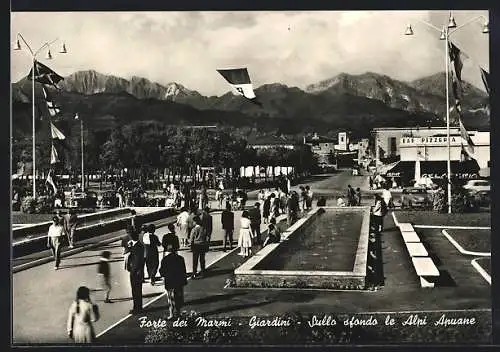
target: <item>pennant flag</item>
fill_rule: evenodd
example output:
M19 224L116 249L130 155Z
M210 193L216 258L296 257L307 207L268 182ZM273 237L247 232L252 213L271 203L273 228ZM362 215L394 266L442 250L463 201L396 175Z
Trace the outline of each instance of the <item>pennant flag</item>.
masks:
M488 95L490 95L489 82L489 73L480 67L481 75L483 83L485 86L486 92L487 90Z
M54 139L65 140L66 138L64 134L51 122L50 123L51 133L52 139Z
M65 78L59 75L51 69L43 64L35 60L35 67L34 78L37 82L48 85L51 85L58 89L56 85ZM29 73L27 79L31 80L33 75L32 68Z
M470 153L474 153L474 149L473 146L474 144L470 136L464 126L461 119L459 117L459 124L461 137L467 142L468 152Z
M51 150L51 164L56 164L60 162L59 158L58 153L54 145L52 143Z
M52 187L55 195L56 192L57 194L57 188L51 174L52 172L52 170L50 170L47 176L46 183L49 183Z
M450 60L452 63L454 67L455 74L459 81L463 81L461 75L463 66L462 57L467 58L467 56L455 45L450 41L449 44L449 54Z
M45 86L42 86L42 89L46 103L48 110L50 116L53 117L60 113L60 107L55 104L49 92Z
M247 68L239 68L235 69L216 69L226 80L231 86L236 93L243 96L258 105L262 105L256 98L250 78L248 72Z
M471 156L469 151L467 150L466 149L462 142L461 145L461 149L460 160L461 162L473 160L472 156Z
M455 108L460 115L462 111L461 106L462 90L461 86L461 82L457 80L455 76L452 73L452 80L453 78L452 85L452 91L455 98Z

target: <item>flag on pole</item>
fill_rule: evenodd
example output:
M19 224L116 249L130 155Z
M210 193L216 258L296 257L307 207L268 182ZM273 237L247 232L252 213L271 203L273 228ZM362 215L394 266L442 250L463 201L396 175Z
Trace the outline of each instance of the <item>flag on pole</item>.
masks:
M467 142L467 148L468 154L473 154L474 152L474 144L470 136L464 126L461 119L459 117L459 123L461 138Z
M66 138L64 134L51 122L50 123L51 133L52 139L54 139L65 140Z
M50 116L53 117L60 113L60 107L56 105L51 96L49 93L49 92L45 86L42 86L42 90L44 95L45 100L48 110Z
M248 72L247 68L239 68L235 69L216 69L226 80L237 94L241 95L254 103L258 105L262 105L257 99L255 94L253 88Z
M52 172L52 170L50 170L47 176L46 183L48 183L52 186L54 193L57 193L57 188L51 174Z
M51 164L56 164L60 162L57 150L54 145L55 144L52 144L51 149Z
M63 77L59 75L51 69L43 64L35 60L34 69L35 67L34 77L35 81L44 84L53 86L57 89L57 85L60 81L64 79ZM31 81L33 74L33 67L29 73L27 78Z
M459 48L450 41L449 44L449 54L450 60L453 65L456 77L457 77L459 81L462 81L462 76L461 76L463 65L462 57L467 58L468 56L463 53Z
M480 70L483 83L485 86L486 92L487 90L488 95L490 95L489 82L489 73L482 68L480 66Z

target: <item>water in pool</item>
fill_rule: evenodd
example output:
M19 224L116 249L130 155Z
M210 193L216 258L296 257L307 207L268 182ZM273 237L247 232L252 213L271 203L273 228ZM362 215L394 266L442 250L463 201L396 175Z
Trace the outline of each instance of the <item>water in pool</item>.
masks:
M261 270L322 271L353 271L363 217L363 212L358 210L346 211L327 210L326 212L317 216L311 223L290 236L288 241L283 243L267 258L257 265L254 269Z

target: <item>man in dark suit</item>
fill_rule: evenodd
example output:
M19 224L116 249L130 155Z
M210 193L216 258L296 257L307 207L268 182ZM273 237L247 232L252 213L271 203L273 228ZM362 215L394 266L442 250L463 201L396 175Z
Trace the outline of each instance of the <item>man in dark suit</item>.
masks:
M251 222L251 230L255 237L255 244L259 246L262 246L261 233L260 231L261 219L260 204L257 202L254 207L250 209L249 214L249 215Z
M162 238L162 245L164 248L164 256L168 255L167 254L167 249L168 245L172 245L174 250L178 251L180 247L179 240L178 236L175 233L175 227L174 223L169 223L167 226L169 232L165 234Z
M222 228L224 232L223 250L226 251L227 246L229 243L229 249L232 250L233 246L234 221L234 214L231 210L231 205L227 201L226 208L222 213L221 218Z
M205 207L201 215L201 226L205 232L205 236L208 245L210 241L213 229L213 221L212 217L209 213L209 208Z
M183 257L177 254L175 242L167 242L164 250L166 255L162 260L160 269L159 271L164 280L165 287L169 304L169 320L180 315L180 310L184 302L184 287L187 283L186 270L185 262Z
M142 312L142 285L144 277L144 267L145 263L144 252L145 252L143 244L138 241L138 233L134 231L129 234L131 239L128 243L128 249L129 251L127 263L127 269L130 274L130 280L133 302L133 309L128 313L135 314Z

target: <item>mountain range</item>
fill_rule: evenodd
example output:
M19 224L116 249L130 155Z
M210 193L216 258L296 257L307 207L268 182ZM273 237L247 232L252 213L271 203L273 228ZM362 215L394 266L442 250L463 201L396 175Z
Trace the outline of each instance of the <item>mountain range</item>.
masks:
M358 135L365 135L372 127L390 127L443 125L445 117L445 74L441 73L410 82L399 81L385 75L369 72L360 75L342 74L310 85L302 89L276 83L266 84L254 90L263 106L255 105L229 92L221 96L205 96L178 83L162 85L141 77L126 79L89 70L73 73L60 82L57 90L51 90L54 100L62 107L63 115L70 116L78 111L96 130L108 129L138 120L159 120L171 124L214 124L242 129L291 134L297 134L316 131L332 131L347 129ZM464 99L462 103L465 127L472 129L489 129L488 95L467 82L463 82ZM31 118L31 83L26 78L12 85L14 133L23 134L28 132ZM41 90L37 89L37 99L42 97Z

